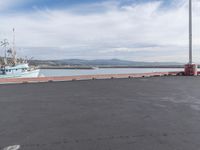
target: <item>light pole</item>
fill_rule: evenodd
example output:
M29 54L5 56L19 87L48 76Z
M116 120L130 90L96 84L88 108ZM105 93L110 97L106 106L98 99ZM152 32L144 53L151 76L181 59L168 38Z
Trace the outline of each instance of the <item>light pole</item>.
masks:
M192 64L192 0L189 0L189 64Z
M198 75L197 66L197 64L194 64L192 58L192 0L189 0L189 63L185 65L185 73L183 73L187 76L191 76Z

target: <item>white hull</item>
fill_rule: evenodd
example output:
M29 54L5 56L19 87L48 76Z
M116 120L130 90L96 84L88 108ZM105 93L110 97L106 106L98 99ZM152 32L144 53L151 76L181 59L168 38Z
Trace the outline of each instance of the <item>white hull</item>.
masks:
M38 68L37 70L33 70L19 73L12 74L6 75L1 75L0 73L0 78L32 78L39 77L39 73L40 71Z

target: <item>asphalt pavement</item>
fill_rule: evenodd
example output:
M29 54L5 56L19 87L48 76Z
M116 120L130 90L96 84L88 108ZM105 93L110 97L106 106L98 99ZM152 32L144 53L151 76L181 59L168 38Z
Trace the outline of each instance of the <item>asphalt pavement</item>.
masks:
M200 146L200 77L156 77L128 79L118 79L96 80L43 83L27 84L18 84L0 85L0 150L8 146L16 145L20 146L19 150L198 150Z

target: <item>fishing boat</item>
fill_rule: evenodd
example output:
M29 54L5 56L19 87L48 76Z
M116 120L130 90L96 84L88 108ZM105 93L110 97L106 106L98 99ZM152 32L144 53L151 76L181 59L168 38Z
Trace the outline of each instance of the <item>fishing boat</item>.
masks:
M28 62L29 61L21 58L17 58L16 54L15 41L15 31L13 28L13 40L12 47L10 48L8 48L9 43L8 40L4 39L5 40L1 41L1 45L4 49L4 57L1 58L0 69L0 78L31 78L38 77L39 75L40 70L35 68L36 67L30 67Z

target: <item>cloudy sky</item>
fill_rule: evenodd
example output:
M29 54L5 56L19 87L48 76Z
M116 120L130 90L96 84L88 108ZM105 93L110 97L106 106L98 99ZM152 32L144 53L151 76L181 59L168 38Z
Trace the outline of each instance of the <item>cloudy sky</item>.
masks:
M12 41L12 28L14 27L16 31L16 44L18 51L18 55L23 56L33 57L37 59L66 59L70 58L93 59L108 59L115 58L138 61L167 61L188 62L188 0L5 0L0 1L0 40L6 38ZM194 61L200 62L200 0L193 0L194 52Z

